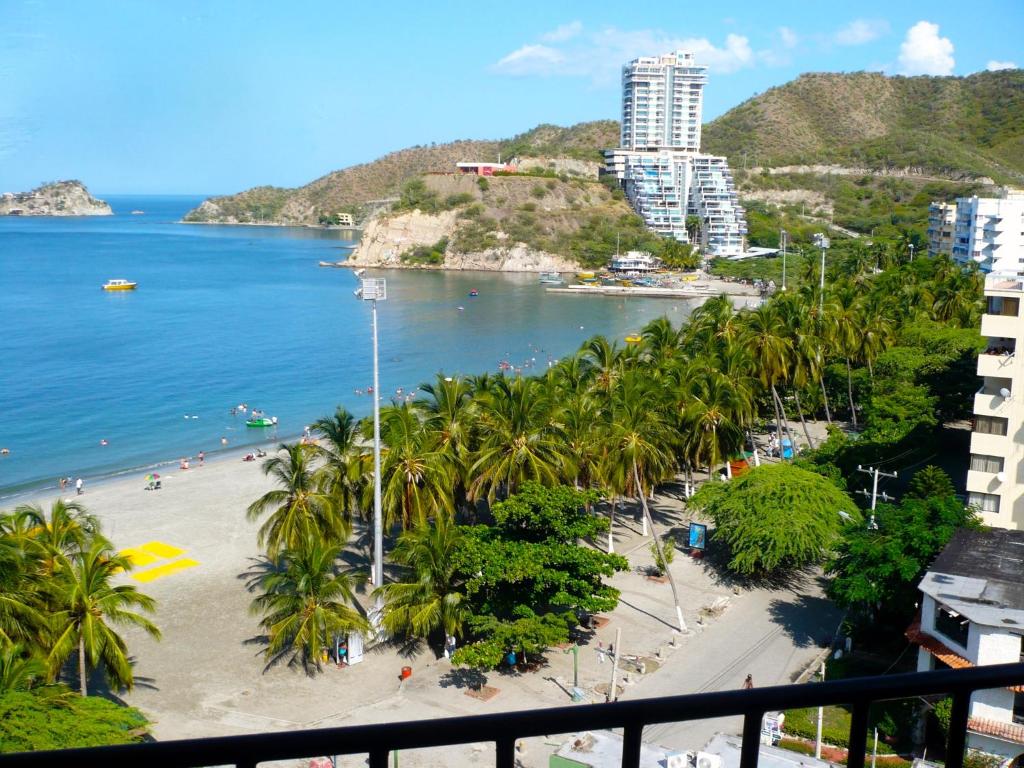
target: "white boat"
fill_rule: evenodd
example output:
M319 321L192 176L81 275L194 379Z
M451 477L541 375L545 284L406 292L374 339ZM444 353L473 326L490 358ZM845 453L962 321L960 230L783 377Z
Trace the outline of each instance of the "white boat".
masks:
M103 290L108 291L128 291L133 290L137 287L137 283L124 279L110 279L102 287Z
M541 272L539 275L539 282L542 284L553 284L560 285L564 283L564 281L560 273L556 272Z

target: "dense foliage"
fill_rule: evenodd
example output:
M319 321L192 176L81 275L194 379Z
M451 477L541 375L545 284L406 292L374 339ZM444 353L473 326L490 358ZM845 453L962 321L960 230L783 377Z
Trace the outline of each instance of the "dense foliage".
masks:
M42 750L53 750L140 742L146 734L148 722L138 710L118 705L101 697L80 697L57 686L37 690L0 693L0 753Z

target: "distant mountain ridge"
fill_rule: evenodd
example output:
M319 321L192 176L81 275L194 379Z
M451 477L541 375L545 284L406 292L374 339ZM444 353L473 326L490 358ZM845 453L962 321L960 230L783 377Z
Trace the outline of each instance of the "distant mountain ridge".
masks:
M747 100L704 126L702 150L728 156L733 167L836 164L877 171L906 168L952 179L988 177L1000 182L1024 183L1024 70L1007 70L960 77L891 77L876 73L808 74ZM450 172L457 161L523 157L565 157L599 162L601 150L619 145L619 122L604 119L565 128L546 124L502 141L463 141L404 149L366 163L335 171L299 188L258 187L233 195L213 198L184 217L191 222L316 224L326 216L364 206L370 201L393 197L410 178L433 172Z

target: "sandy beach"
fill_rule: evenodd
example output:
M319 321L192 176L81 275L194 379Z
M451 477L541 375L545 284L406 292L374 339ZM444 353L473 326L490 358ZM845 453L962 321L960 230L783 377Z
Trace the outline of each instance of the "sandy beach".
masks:
M87 486L81 496L65 492L101 518L105 532L119 550L129 549L140 565L124 579L156 599L160 643L132 630L125 634L136 665L137 687L122 700L141 709L154 721L153 734L162 740L473 714L567 704L572 675L572 656L553 648L545 668L534 674L489 673L486 680L500 692L488 702L466 695L464 678L428 649L407 657L392 647L369 649L363 664L337 670L332 664L313 677L283 664L266 669L258 640L258 618L250 615L246 576L259 556L255 525L245 519L245 507L271 487L258 462L245 462L231 452L184 471L173 468L161 474L162 490L148 491L142 474ZM623 652L650 659L647 675L632 674L624 684L624 698L736 687L749 671L762 683L786 682L816 656L818 648L806 640L834 630L836 613L814 580L789 590L739 590L702 562L680 555L673 564L691 634L682 638L673 631L674 613L668 585L647 579L644 568L650 564L649 539L643 538L631 510L618 516L616 548L629 559L633 570L616 575L612 583L622 591L622 603L580 652L580 684L590 701L602 701L610 668L596 652L597 643L611 644L621 628ZM669 747L699 746L717 730L730 730L729 722L681 725L658 736ZM683 524L690 517L673 488L656 498L651 510L661 531ZM483 758L485 747L467 747L402 759L406 765L449 765ZM525 764L546 765L546 748L540 739ZM31 501L47 505L60 494L57 489L32 494ZM398 673L405 664L413 667L413 677L401 683ZM796 610L813 600L817 610ZM358 552L352 552L353 562L365 563Z

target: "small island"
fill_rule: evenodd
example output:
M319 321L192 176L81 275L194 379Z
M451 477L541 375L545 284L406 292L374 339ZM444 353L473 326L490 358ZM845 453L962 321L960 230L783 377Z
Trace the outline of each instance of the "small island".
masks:
M29 192L19 193L7 192L0 194L0 216L107 216L114 214L108 203L93 197L82 182L75 180L66 180L44 184Z

